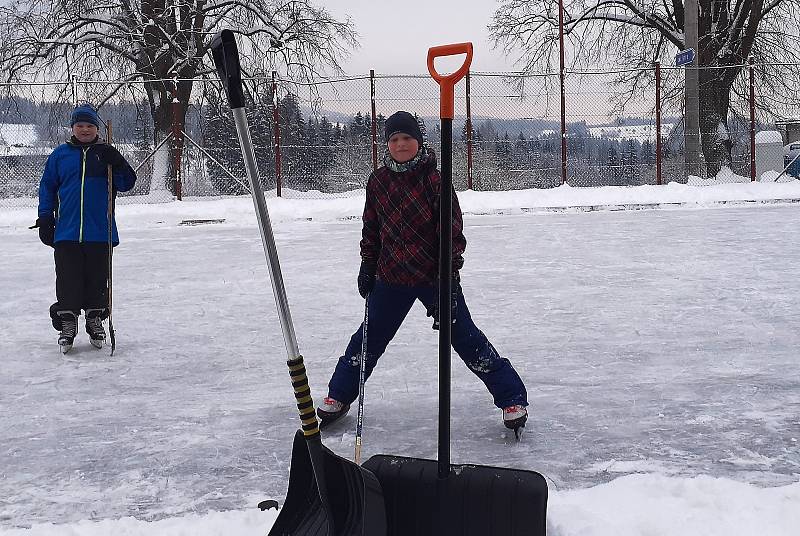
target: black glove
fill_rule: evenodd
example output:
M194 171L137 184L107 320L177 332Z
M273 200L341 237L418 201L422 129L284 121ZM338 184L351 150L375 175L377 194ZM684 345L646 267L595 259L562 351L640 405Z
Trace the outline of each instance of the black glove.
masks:
M362 298L366 298L369 293L371 292L374 287L376 278L376 265L370 264L362 261L357 279L358 291Z
M460 276L458 272L454 272L451 287L451 322L456 323L456 317L458 298L459 295L462 291L460 284ZM429 306L426 306L426 316L433 318L432 330L438 330L440 326L439 307L438 291L434 303Z
M105 144L97 145L98 157L100 161L106 165L110 165L113 168L118 168L126 164L126 160L116 148L111 145Z
M39 237L41 242L47 246L54 247L55 220L52 216L38 217L34 225L28 228L33 229L38 228Z

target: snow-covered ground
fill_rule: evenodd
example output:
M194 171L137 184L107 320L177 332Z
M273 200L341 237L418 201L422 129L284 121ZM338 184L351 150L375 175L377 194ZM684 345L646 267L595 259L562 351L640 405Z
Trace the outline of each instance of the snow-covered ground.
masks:
M579 189L564 187L543 191L461 193L468 244L462 285L474 319L527 382L533 415L523 444L512 442L482 385L453 357L452 461L538 470L549 478L549 535L796 535L800 526L800 276L800 181L717 185ZM291 442L298 423L285 365L286 356L251 200L242 199L119 206L121 245L114 254L114 319L118 343L116 356L92 349L82 333L69 360L60 357L46 310L53 298L52 254L27 227L36 217L33 209L0 212L0 316L4 319L0 333L0 535L265 535L276 514L257 511L256 503L269 497L282 502L286 489ZM342 199L268 199L299 346L306 358L314 397L321 399L336 359L359 322L363 305L355 290L363 192ZM364 458L380 453L436 458L436 334L417 304L366 387ZM343 457L353 459L354 417L325 437L325 444ZM194 219L225 219L220 224L180 225Z

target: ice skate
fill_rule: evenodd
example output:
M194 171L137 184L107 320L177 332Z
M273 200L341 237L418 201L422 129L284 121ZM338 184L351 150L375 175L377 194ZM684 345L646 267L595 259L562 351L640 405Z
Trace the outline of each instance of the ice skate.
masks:
M90 309L86 311L86 320L85 329L90 338L90 342L94 347L98 349L102 348L106 338L106 334L102 322L102 309Z
M58 341L62 354L67 354L72 349L77 330L77 315L71 311L59 311L57 314L61 323L61 329Z
M344 404L330 397L323 398L323 403L317 410L318 417L321 419L320 428L322 429L337 421L347 414L351 405L347 404Z
M521 439L524 430L528 415L527 410L523 405L513 405L503 409L503 420L506 427L514 431L515 436L517 440Z

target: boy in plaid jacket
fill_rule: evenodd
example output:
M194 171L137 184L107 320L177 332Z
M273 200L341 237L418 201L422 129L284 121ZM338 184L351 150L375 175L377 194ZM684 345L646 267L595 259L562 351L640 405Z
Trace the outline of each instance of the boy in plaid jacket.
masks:
M360 246L362 261L357 281L360 295L368 300L369 310L365 377L369 378L378 360L397 331L416 300L420 300L434 320L434 329L438 328L438 252L439 228L438 211L441 180L433 151L426 147L416 118L408 112L400 111L387 118L385 130L388 151L384 158L384 165L372 173L368 180ZM466 245L461 211L454 191L452 204L453 216L452 240L453 248L453 307L452 346L471 371L482 380L493 397L495 405L502 410L505 425L513 430L525 425L527 397L525 386L507 358L501 357L483 333L473 323L461 289L459 271L464 264L463 255ZM359 393L359 364L363 338L363 324L354 333L330 380L328 395L317 410L324 427L345 415Z

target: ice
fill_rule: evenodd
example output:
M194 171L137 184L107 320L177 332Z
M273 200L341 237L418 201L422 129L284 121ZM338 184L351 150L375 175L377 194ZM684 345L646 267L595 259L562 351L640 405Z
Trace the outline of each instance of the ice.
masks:
M467 248L461 282L475 321L528 384L531 416L523 443L515 443L481 383L453 355L452 461L537 470L547 476L551 489L551 534L690 534L727 515L734 520L704 534L744 534L755 520L766 519L763 534L787 535L798 526L800 435L800 277L800 242L797 238L800 205L791 203L702 209L494 214L465 216ZM82 534L117 533L148 534L174 520L190 534L211 534L221 515L238 516L241 534L264 534L275 515L252 512L259 500L285 496L291 444L298 420L285 363L286 355L251 202L247 199L184 205L189 212L227 221L212 225L179 226L171 205L120 210L121 245L114 254L114 322L117 338L116 356L91 348L82 329L67 360L61 357L47 313L54 291L52 252L13 218L0 226L5 253L0 258L0 356L0 534L49 534L48 522ZM333 366L364 313L355 286L361 223L356 219L291 217L269 201L279 215L273 223L291 311L316 401L322 400ZM415 305L366 387L363 459L379 453L436 458L437 338L421 305ZM324 439L337 454L353 459L355 419L351 417ZM617 516L601 513L608 500L632 509ZM680 527L670 525L685 512L692 513ZM260 514L266 526L254 527Z

